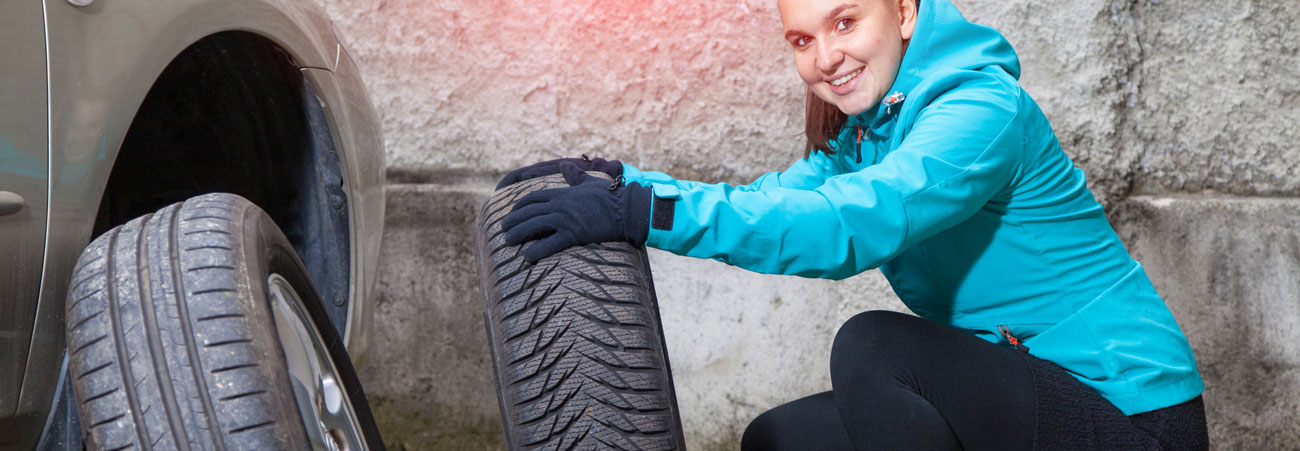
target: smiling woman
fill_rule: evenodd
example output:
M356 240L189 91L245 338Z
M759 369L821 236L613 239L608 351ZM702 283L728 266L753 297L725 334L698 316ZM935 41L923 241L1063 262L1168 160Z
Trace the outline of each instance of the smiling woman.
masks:
M892 85L905 49L913 34L917 10L914 2L819 0L781 0L779 4L786 38L794 50L795 65L799 75L819 99L837 108L845 115L859 114L874 106Z
M779 2L786 39L794 49L796 70L807 85L805 125L805 156L812 151L834 153L829 143L833 140L849 115L860 113L874 104L894 82L897 68L914 32L918 4L911 2L844 2L840 0L821 0L816 8L796 7L797 1L783 0ZM819 17L817 12L826 12Z

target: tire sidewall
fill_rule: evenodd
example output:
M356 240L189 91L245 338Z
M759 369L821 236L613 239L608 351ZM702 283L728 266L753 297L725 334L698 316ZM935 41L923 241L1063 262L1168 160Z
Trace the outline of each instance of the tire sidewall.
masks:
M343 341L324 308L320 295L311 281L305 267L285 235L269 216L253 204L247 203L242 216L242 260L246 266L244 275L252 290L254 305L262 306L270 312L273 307L269 297L269 274L277 274L284 278L304 301L302 306L310 316L317 333L314 338L320 339L330 356L341 382L346 389L364 439L371 450L383 450L384 446L360 382L352 365ZM280 360L285 360L283 347L276 341ZM276 329L269 313L267 318L273 335ZM286 376L284 386L291 386ZM295 413L297 404L292 404Z

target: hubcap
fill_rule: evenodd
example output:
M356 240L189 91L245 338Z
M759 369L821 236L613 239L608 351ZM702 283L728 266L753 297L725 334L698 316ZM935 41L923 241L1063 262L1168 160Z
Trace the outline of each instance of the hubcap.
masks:
M357 451L365 449L352 404L341 384L334 364L323 344L323 340L303 306L302 300L287 280L276 273L268 277L269 296L280 343L283 348L296 402L313 449L331 451Z

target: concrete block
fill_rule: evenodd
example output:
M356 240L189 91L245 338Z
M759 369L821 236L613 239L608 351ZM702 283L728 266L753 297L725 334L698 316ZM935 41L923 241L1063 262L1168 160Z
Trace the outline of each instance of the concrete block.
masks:
M1295 120L1300 114L1300 29L1294 26L1300 19L1300 3L1292 1L1244 0L1168 0L1134 3L1143 26L1138 37L1142 55L1139 70L1142 82L1139 105L1131 112L1145 150L1140 165L1142 192L1197 192L1204 189L1239 195L1296 196L1300 191L1296 165L1300 128Z
M1133 256L1144 265L1158 291L1162 294L1191 343L1207 388L1204 395L1213 449L1290 449L1300 442L1300 342L1300 235L1295 226L1300 220L1300 200L1284 199L1199 197L1142 197L1131 198L1117 206L1111 219Z
M385 233L381 249L375 329L370 353L358 370L386 441L394 449L501 449L504 445L482 314L483 298L478 288L472 230L477 211L488 196L486 183L467 189L450 189L442 185L397 184L388 186Z
M654 0L630 4L614 1L520 0L486 2L474 0L324 0L324 4L350 42L383 122L389 165L415 170L446 170L497 173L543 159L591 154L702 178L744 180L788 164L803 152L798 134L802 123L803 87L794 71L773 0L684 1Z
M1144 149L1144 143L1136 138L1136 128L1127 113L1138 103L1140 81L1134 71L1142 56L1137 34L1140 26L1133 13L1134 2L1110 0L1055 1L1025 0L953 0L969 21L996 28L1011 42L1022 64L1021 85L1044 111L1065 151L1089 176L1089 186L1103 203L1122 197L1132 190L1138 161Z
M838 282L754 273L709 260L682 257L654 249L649 254L689 449L737 449L743 428L759 413L788 401L830 389L829 354L834 335L842 322L864 310L906 310L877 270Z

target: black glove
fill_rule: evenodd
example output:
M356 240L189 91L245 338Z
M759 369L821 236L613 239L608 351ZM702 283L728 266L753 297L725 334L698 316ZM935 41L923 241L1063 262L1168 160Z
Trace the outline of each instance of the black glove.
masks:
M525 180L560 173L560 164L569 163L573 164L584 171L598 171L608 174L611 178L616 179L623 174L623 164L617 160L607 160L600 158L591 159L585 154L580 158L562 158L538 163L517 169L507 174L499 183L496 188L497 189Z
M525 260L532 263L569 247L583 244L616 241L627 241L642 245L647 238L651 211L651 189L634 182L623 186L618 181L612 182L587 174L576 164L565 162L558 165L558 171L563 174L570 187L541 190L528 194L514 204L513 210L501 220L507 245L516 245L532 240L538 240L524 250Z

